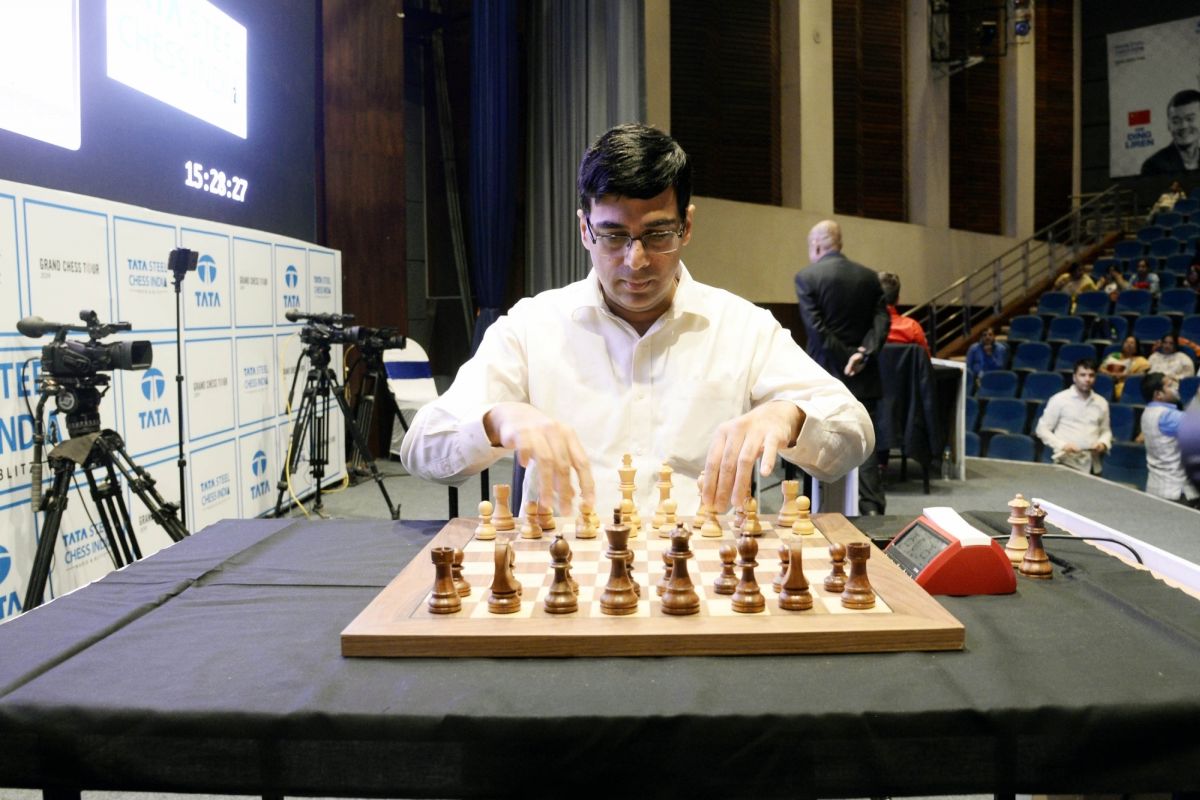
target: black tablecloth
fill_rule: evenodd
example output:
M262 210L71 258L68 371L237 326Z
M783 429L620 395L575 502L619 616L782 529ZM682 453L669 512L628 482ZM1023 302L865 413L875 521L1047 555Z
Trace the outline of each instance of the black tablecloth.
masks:
M970 792L1112 792L1200 790L1200 616L1197 601L1079 542L1054 542L1055 576L1045 583L1022 579L1014 596L944 598L944 605L967 626L964 652L748 657L565 659L347 659L340 656L339 633L441 526L436 523L264 521L227 521L0 627L0 786L416 797L528 795L602 790L632 796L849 796ZM893 534L901 520L880 518L860 522L867 534ZM1003 514L977 518L1003 531Z

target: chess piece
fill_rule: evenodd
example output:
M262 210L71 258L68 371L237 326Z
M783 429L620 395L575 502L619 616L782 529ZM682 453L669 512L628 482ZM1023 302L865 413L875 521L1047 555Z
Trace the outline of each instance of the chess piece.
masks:
M779 572L772 582L773 591L777 593L781 592L782 586L788 569L790 558L790 546L786 543L781 543L777 550L779 558L780 568Z
M1028 512L1028 521L1025 532L1028 540L1028 547L1019 568L1021 574L1033 579L1053 579L1053 569L1043 545L1042 538L1046 533L1044 522L1046 513L1038 504L1034 503Z
M578 610L577 586L573 587L569 574L570 564L570 546L560 533L556 536L549 549L554 577L543 604L546 612L552 614L566 614Z
M454 548L452 566L452 579L458 593L461 597L469 596L471 591L471 584L463 577L463 571L464 551L460 548Z
M659 491L659 501L652 519L652 524L655 530L659 530L666 522L666 510L665 505L669 498L672 487L671 477L674 470L664 461L659 471L659 481L655 484ZM668 530L667 537L671 535Z
M432 591L429 596L427 603L430 612L436 614L448 614L457 612L461 610L461 597L455 586L452 574L452 566L454 558L454 548L446 547L436 547L431 550L431 558L435 568L435 577Z
M668 554L672 562L671 577L662 596L661 608L664 614L679 616L697 614L700 609L700 600L690 577L687 560L693 557L689 544L690 533L680 524L672 535L670 548Z
M765 601L755 578L754 569L757 565L756 557L759 547L755 537L744 533L738 540L737 549L738 557L737 566L743 571L731 598L733 610L742 613L759 613L765 609Z
M592 539L596 538L597 532L597 525L594 519L595 513L591 506L581 502L579 514L576 521L575 539Z
M702 470L697 477L696 483L699 494L697 505L697 509L692 519L691 527L694 532L699 532L706 518L704 501L703 500L703 490L705 478L705 474Z
M482 500L478 506L480 521L474 532L475 538L482 541L493 540L496 538L496 529L492 523L493 508L493 504L486 500Z
M701 507L701 514L703 518L700 530L701 536L707 538L718 538L722 536L723 532L717 517L717 513L714 507L710 505L705 505Z
M731 524L732 529L740 532L745 524L746 516L745 503L739 505L734 509L734 513Z
M868 580L866 563L870 556L870 544L866 542L853 542L845 546L846 556L850 563L850 572L841 595L841 602L844 607L854 609L868 609L874 607L876 600L876 595Z
M1011 513L1007 521L1012 527L1010 537L1004 548L1015 570L1021 564L1028 548L1028 541L1025 535L1026 526L1029 521L1027 514L1030 503L1019 492L1008 504Z
M600 596L600 605L602 613L617 616L628 615L637 612L638 596L630 576L628 543L630 528L622 522L620 512L615 511L612 525L604 527L608 543L606 555L610 560L610 573L608 581Z
M509 484L497 484L493 486L494 510L493 526L497 532L506 532L515 530L515 521L509 504L510 500L511 488Z
M656 585L656 592L659 596L663 595L671 579L673 565L673 561L670 555L670 549L663 549L662 556L664 571L662 576Z
M497 540L494 557L494 577L490 589L488 600L489 613L500 614L514 613L520 609L522 588L513 573L514 554L510 543Z
M810 510L811 508L811 502L808 497L801 496L796 499L796 518L791 527L792 533L798 535L806 536L815 534L816 530L811 518Z
M622 506L627 499L630 505L629 517L626 521L631 530L630 538L636 538L637 534L641 527L641 519L635 502L636 486L635 480L636 470L632 464L632 456L627 453L622 455L622 465L618 470L620 478L619 489L622 496Z
M788 564L787 571L784 577L779 598L779 607L785 610L796 611L810 610L813 606L813 598L809 589L809 585L803 571L802 555L803 545L797 542L793 542L787 546L789 551L787 560Z
M673 529L678 523L677 513L678 503L674 498L669 497L663 502L664 512L664 525Z
M553 508L547 505L538 504L538 523L542 531L553 531L555 528L555 521L553 513Z
M542 529L539 522L539 504L535 501L526 501L525 508L525 512L520 530L520 536L524 539L538 539L542 538Z
M732 595L738 583L734 568L734 564L736 553L736 549L732 543L726 542L718 548L718 554L721 561L721 572L714 581L713 588L716 593L724 595Z
M828 550L830 554L832 568L830 573L824 580L824 587L828 592L840 594L845 589L846 576L844 570L844 564L846 556L846 546L838 542L830 543Z
M759 536L764 531L759 518L757 501L752 497L748 497L744 502L742 506L744 519L741 528L743 533L753 536Z
M798 508L797 499L800 489L800 482L796 480L783 480L781 484L781 489L784 499L777 517L777 524L782 529L790 529L797 517Z
M635 522L636 509L634 508L633 501L628 498L624 498L620 504L620 513L622 523L630 528L629 539L635 539L638 537L639 527Z

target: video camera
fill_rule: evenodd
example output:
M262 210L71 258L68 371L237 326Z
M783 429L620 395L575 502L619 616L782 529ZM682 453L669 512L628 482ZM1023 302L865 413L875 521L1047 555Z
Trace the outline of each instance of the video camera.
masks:
M65 323L48 322L37 316L23 318L17 324L17 331L28 338L39 338L48 333L54 333L54 341L42 348L42 371L57 378L89 378L99 371L120 370L144 370L152 365L152 344L149 340L103 343L99 340L116 332L131 330L132 325L127 322L100 323L95 310L80 311L80 318L85 324L81 325ZM66 340L67 333L72 331L86 332L90 338L86 341Z
M310 345L326 345L339 344L356 345L366 352L381 352L386 349L395 348L403 348L406 344L406 337L394 328L373 328L365 326L347 326L354 318L354 314L308 313L290 310L285 313L286 320L293 322L303 321L308 323L300 332L301 341Z

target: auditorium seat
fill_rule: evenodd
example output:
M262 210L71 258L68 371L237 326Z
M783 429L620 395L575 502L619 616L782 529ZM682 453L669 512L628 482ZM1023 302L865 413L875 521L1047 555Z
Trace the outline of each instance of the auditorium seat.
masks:
M1133 441L1135 437L1136 414L1133 405L1117 404L1109 404L1110 426L1114 440L1125 441Z
M1026 341L1041 341L1043 337L1043 319L1037 315L1017 315L1010 320L1007 336L1010 347L1015 347L1018 343Z
M1163 211L1154 216L1153 224L1162 228L1171 229L1184 222L1184 218L1182 214L1174 211Z
M975 395L980 398L1013 398L1017 397L1019 380L1017 374L1010 370L992 370L981 373L979 386Z
M1179 337L1187 339L1196 344L1200 344L1200 314L1193 314L1184 317L1180 325L1179 332Z
M1200 384L1200 376L1191 376L1183 378L1180 382L1179 389L1181 404L1185 409L1196 394Z
M1114 382L1111 376L1097 371L1093 391L1098 394L1111 404L1113 400L1114 388Z
M1053 353L1051 346L1044 342L1036 342L1028 341L1020 344L1014 352L1010 366L1012 371L1019 373L1049 370Z
M1044 293L1038 298L1037 313L1047 320L1054 316L1070 314L1071 308L1071 298L1068 293L1059 291L1049 291Z
M1035 446L1033 437L1023 434L997 434L988 441L987 458L1029 462L1034 462Z
M1177 325L1187 316L1196 312L1197 300L1197 293L1189 288L1173 288L1162 292L1158 302L1157 313L1172 318L1173 322Z
M978 421L979 401L973 396L969 396L965 398L965 423L965 427L968 432L972 432L976 429Z
M1170 256L1182 252L1183 242L1171 236L1168 236L1151 242L1149 249L1149 255L1161 259L1165 259Z
M1172 209L1173 212L1186 216L1193 214L1200 208L1200 198L1191 197L1193 198L1184 198L1177 201Z
M1144 407L1146 404L1141 392L1141 386L1144 375L1142 374L1127 375L1123 382L1123 388L1118 403L1124 405Z
M1150 291L1145 289L1127 289L1119 292L1113 308L1113 314L1124 318L1132 324L1134 318L1151 313L1153 297Z
M1173 237L1189 243L1194 237L1200 236L1200 225L1192 221L1187 224L1176 226L1173 232ZM1194 248L1185 246L1189 252L1194 252Z
M1112 447L1103 459L1101 476L1107 479L1122 483L1134 485L1137 489L1144 491L1147 478L1147 469L1144 445L1138 443L1114 441Z
M1167 257L1164 261L1162 269L1165 271L1180 275L1186 274L1191 262L1193 254L1189 252L1181 252Z
M1058 351L1053 368L1056 373L1064 373L1069 376L1073 373L1075 363L1084 358L1092 359L1095 363L1097 355L1095 345L1090 343L1073 343L1063 345Z
M1135 320L1131 334L1146 348L1174 330L1174 324L1169 317L1162 315L1142 315Z
M1156 225L1146 225L1139 229L1136 235L1138 241L1145 244L1153 242L1165 236L1166 232L1160 227Z
M1078 343L1083 341L1085 327L1084 320L1081 316L1070 315L1066 316L1059 316L1052 319L1045 335L1045 341L1055 347L1070 343Z
M1119 259L1134 259L1142 257L1145 251L1145 246L1143 242L1138 240L1127 240L1118 241L1114 246L1114 256Z
M1076 298L1074 314L1084 319L1085 325L1090 334L1096 320L1108 315L1111 301L1107 293L1102 291L1081 292Z
M1020 399L1027 401L1044 402L1056 393L1064 388L1064 378L1061 372L1053 371L1040 371L1031 373L1026 376L1021 390Z
M968 430L965 434L965 455L971 457L978 457L980 454L980 438L978 433Z

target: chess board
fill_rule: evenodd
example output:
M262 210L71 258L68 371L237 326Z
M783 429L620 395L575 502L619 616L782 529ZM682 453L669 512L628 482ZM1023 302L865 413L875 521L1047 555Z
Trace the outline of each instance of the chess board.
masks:
M781 539L804 543L804 569L814 601L810 611L781 610L771 581L781 572L778 556L781 535L769 530L758 538L756 578L767 604L764 611L750 614L733 611L730 596L715 593L712 582L721 572L718 546L736 541L728 529L720 539L692 535L689 572L701 602L700 614L673 617L662 612L656 587L665 572L662 556L670 541L644 529L629 542L641 595L636 614L615 617L600 612L599 597L610 575L603 530L595 539L576 539L572 522L557 521L572 549L571 575L579 584L578 611L563 615L548 614L542 604L554 576L548 552L554 531L532 541L511 533L500 533L495 541L474 540L475 520L451 520L341 634L343 656L418 657L498 657L696 655L862 652L962 649L965 627L872 544L867 573L877 596L874 608L856 611L841 606L840 595L827 592L822 585L831 568L828 544L870 541L839 514L815 514L817 533L803 537L784 532ZM429 552L438 545L464 549L463 576L471 585L470 595L462 598L462 609L452 614L432 614L427 605L436 573ZM511 541L515 554L514 573L523 586L521 610L510 614L491 614L486 603L493 575L496 541Z

